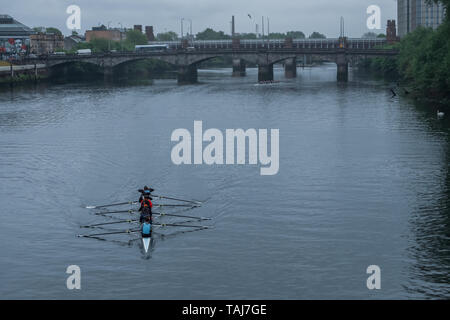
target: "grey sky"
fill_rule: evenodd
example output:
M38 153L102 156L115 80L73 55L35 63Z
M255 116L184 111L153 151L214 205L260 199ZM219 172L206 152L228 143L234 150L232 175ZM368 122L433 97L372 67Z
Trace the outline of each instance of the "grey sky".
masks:
M82 32L101 23L107 25L109 21L111 26L118 27L120 22L125 27L131 27L135 24L153 25L156 33L172 30L180 33L180 18L192 19L194 34L208 27L230 33L230 25L231 15L236 15L236 32L254 32L254 24L246 14L251 14L261 24L261 16L268 16L270 20L270 32L283 32L293 30L299 30L308 35L315 30L325 34L329 37L337 37L339 33L339 19L342 15L345 19L346 35L350 37L358 37L369 31L366 26L367 15L366 8L370 5L378 5L381 9L382 29L375 32L385 32L386 20L391 19L396 19L397 11L397 0L315 0L311 1L297 0L234 0L221 1L217 0L17 0L11 1L1 0L0 13L10 14L21 22L31 27L38 26L53 26L58 28L66 34L71 33L64 24L67 18L66 9L68 5L75 4L81 7L82 25ZM185 23L186 31L189 23Z

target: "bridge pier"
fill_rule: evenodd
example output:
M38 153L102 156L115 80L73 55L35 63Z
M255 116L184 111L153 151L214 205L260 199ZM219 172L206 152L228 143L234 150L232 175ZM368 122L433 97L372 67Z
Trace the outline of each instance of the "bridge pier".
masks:
M178 66L178 74L177 76L178 84L191 84L196 83L198 79L197 66L198 65L193 64L192 65L182 66Z
M273 64L262 64L258 65L258 82L265 81L273 81L274 77L273 72Z
M235 77L242 77L246 75L246 68L245 61L241 59L233 59L233 69L232 76Z
M68 69L69 69L67 64L64 64L62 70L62 75L65 80L67 80L69 75L69 73Z
M342 82L347 82L348 80L348 62L346 57L345 54L339 54L337 57L336 61L337 67L337 81Z
M285 77L288 78L295 78L297 75L297 64L295 56L294 58L289 58L285 60Z
M113 71L113 67L111 67L105 66L103 69L103 73L104 79L105 81L110 82L113 80L113 76L114 72Z

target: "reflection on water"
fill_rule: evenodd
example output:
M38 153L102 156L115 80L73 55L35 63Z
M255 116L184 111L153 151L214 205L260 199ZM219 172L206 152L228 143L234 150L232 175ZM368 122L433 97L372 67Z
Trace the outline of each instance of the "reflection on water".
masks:
M374 80L363 74L353 74L347 84L337 84L335 64L299 69L297 79L284 79L282 69L275 69L275 76L280 82L269 85L256 85L257 71L249 68L245 78L231 78L229 69L199 71L199 85L178 86L175 79L154 79L151 85L90 83L56 84L1 89L0 98L0 202L2 209L0 279L0 295L5 298L293 298L445 298L449 296L449 252L450 178L449 117L438 121L434 111L425 106L415 105L402 97L391 97L390 84ZM105 221L82 207L90 204L125 201L136 198L136 190L145 184L153 185L160 193L205 200L205 205L190 211L189 215L211 217L214 229L197 232L174 230L172 235L157 240L150 259L143 259L137 244L129 244L129 236L115 237L108 241L75 238L83 225ZM280 128L280 172L272 177L260 177L258 166L174 166L170 159L172 130L185 127L192 132L194 120L203 120L204 129ZM71 264L80 265L83 276L82 292L74 293L65 288L65 268ZM382 290L374 292L366 288L366 267L372 264L380 265L382 274ZM20 236L25 231L34 237ZM148 280L142 274L152 274Z

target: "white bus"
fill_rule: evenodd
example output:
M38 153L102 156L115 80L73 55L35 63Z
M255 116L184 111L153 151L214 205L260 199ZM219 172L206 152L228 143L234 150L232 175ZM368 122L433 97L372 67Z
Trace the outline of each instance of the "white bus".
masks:
M91 49L80 49L75 52L79 55L90 55L92 53Z
M153 52L164 52L168 50L169 48L170 47L166 44L162 44L164 45L136 45L135 47L135 51L136 53Z

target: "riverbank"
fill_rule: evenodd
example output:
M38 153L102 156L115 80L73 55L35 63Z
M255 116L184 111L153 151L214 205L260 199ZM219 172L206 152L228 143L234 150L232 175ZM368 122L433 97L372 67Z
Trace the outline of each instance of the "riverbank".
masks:
M12 65L7 62L2 62L2 65L0 67L0 86L9 85L13 85L19 83L26 83L39 81L48 78L48 74L47 70L44 65Z
M448 19L442 25L435 30L429 28L419 27L413 32L404 37L399 43L390 46L399 49L399 55L394 58L388 58L380 57L365 60L358 66L372 72L375 76L380 76L386 79L397 81L399 89L416 100L428 101L433 106L437 105L450 111L450 22Z

